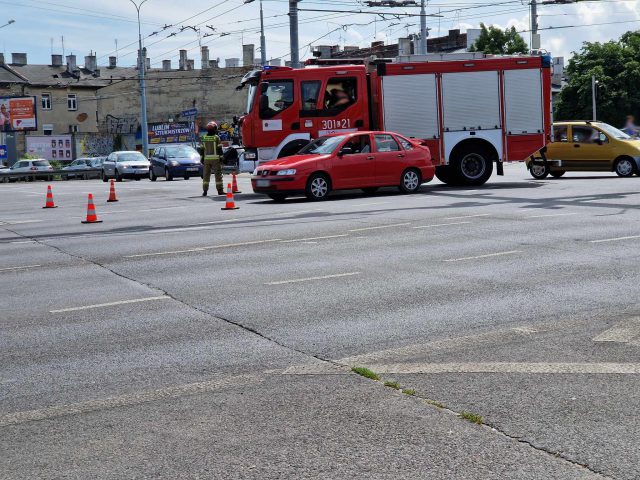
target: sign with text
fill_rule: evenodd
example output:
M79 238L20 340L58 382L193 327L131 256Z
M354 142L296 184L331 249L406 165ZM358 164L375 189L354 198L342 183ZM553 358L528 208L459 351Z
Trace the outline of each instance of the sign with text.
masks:
M148 138L149 144L180 143L185 143L190 142L192 133L190 122L173 122L171 123L153 123L149 124L149 134Z
M0 160L7 160L8 158L8 149L7 145L0 145Z
M37 130L36 97L0 97L0 131L6 132L29 131Z
M49 160L57 160L68 161L73 160L73 144L71 135L52 136L34 136L30 135L26 137L27 154Z

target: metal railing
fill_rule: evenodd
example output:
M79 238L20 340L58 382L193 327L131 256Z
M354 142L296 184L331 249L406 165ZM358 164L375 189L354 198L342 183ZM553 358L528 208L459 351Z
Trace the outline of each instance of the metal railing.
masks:
M60 170L37 171L25 172L11 172L8 170L0 171L0 183L5 183L11 181L33 181L37 179L44 179L52 181L57 179L66 180L73 178L78 178L86 180L93 178L100 178L102 170L101 168L89 169L76 171Z

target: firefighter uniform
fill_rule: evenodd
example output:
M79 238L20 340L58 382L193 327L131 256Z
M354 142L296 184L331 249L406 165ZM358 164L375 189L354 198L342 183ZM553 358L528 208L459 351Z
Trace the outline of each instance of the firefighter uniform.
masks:
M210 178L213 170L215 177L215 181L218 194L224 194L224 190L222 170L221 158L218 154L218 150L220 145L220 137L215 134L208 134L203 138L204 156L203 190L203 195L206 195L209 188Z

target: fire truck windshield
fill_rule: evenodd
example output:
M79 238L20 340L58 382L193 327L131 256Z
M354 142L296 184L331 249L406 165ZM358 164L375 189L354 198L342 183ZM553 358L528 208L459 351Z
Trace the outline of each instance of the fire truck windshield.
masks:
M249 86L247 103L245 111L246 113L250 113L252 111L253 107L253 103L257 89L257 86L253 85Z
M347 136L341 135L336 136L327 136L319 138L314 141L303 148L299 153L300 155L309 154L316 154L320 155L333 153L346 137Z

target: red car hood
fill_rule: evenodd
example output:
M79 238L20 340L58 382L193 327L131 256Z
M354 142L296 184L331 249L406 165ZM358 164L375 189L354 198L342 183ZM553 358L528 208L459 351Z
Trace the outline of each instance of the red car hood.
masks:
M314 162L328 159L332 156L330 154L324 155L312 154L307 155L296 155L283 158L282 159L272 160L260 165L260 167L266 167L281 166L294 167L298 165L310 162Z

